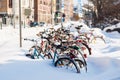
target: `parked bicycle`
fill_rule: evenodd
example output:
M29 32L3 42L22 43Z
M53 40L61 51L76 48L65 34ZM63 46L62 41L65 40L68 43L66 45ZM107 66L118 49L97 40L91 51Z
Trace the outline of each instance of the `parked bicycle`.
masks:
M25 55L33 59L39 59L41 57L43 59L44 59L49 56L46 56L49 54L45 53L45 45L44 41L38 39L34 40L36 39L29 39L25 38L24 40L26 40L31 41L35 43L29 50L29 53ZM39 40L41 45L38 45L38 44Z

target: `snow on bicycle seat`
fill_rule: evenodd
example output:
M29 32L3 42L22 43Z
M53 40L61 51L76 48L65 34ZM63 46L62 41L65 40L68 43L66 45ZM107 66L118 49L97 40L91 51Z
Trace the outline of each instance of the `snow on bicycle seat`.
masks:
M69 42L66 40L62 40L62 44L63 43Z
M55 44L56 46L62 44L59 42L54 42L54 46Z

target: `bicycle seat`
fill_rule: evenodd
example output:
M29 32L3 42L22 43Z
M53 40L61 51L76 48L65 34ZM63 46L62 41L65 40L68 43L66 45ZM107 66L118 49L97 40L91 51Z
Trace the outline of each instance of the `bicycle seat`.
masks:
M65 40L62 40L62 43L67 43L69 41Z
M64 51L68 48L65 46L52 44L52 46L56 47L56 49L61 49L59 50Z
M80 25L74 28L78 29L82 29L80 28L84 26Z
M82 29L79 27L74 27L77 29Z

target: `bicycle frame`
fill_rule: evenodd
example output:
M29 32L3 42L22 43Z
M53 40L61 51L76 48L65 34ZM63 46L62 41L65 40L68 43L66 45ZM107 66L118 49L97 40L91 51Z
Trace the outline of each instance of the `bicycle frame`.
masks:
M38 41L37 40L31 39L25 39L23 40L28 40L34 42L35 42L35 46L31 48L35 49L33 51L33 55L30 55L34 57L36 56L37 58L38 60L40 55L42 59L44 59L44 55L41 54L43 53L39 53L37 49L38 45L37 47Z
M40 54L36 48L34 50L34 55L37 56L38 60L40 55L43 60L44 58L44 57L41 53Z

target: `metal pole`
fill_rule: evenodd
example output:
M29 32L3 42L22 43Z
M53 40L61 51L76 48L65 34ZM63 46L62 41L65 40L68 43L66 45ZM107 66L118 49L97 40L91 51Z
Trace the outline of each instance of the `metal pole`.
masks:
M53 9L53 1L51 0L51 24L53 25L52 21L52 17Z
M21 0L19 0L19 28L20 40L20 47L22 47L22 34L21 21Z
M13 5L13 26L15 29L15 0L12 0L13 2L12 1Z
M0 22L1 29L2 31L2 22Z
M61 3L60 7L61 5L61 26L63 29L63 16L62 16L64 12L64 0L61 0L62 5Z

